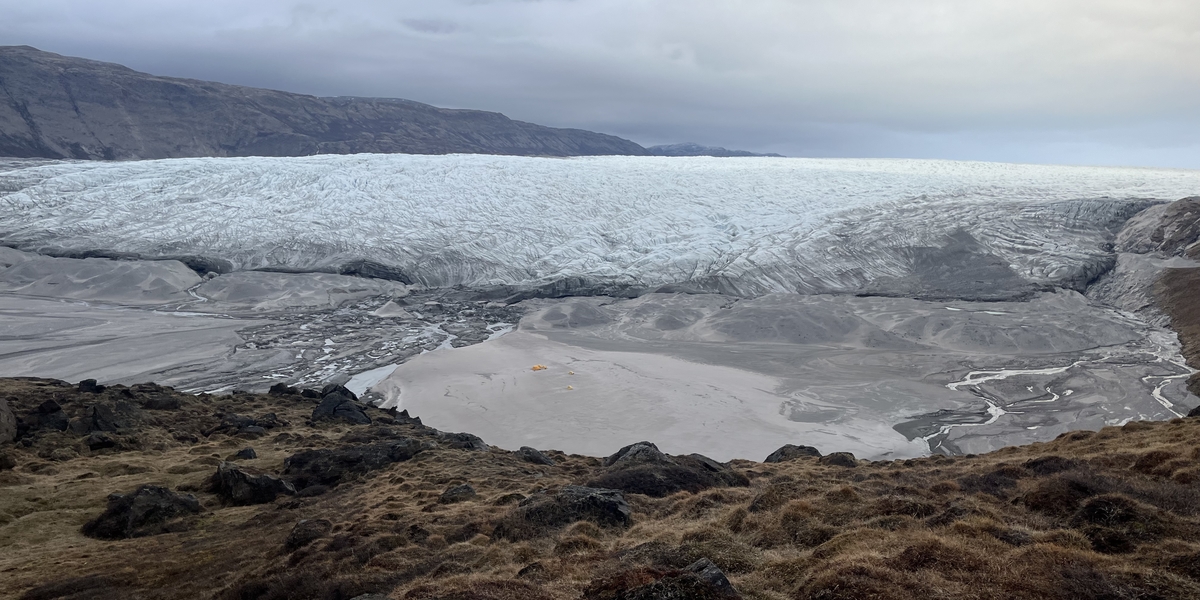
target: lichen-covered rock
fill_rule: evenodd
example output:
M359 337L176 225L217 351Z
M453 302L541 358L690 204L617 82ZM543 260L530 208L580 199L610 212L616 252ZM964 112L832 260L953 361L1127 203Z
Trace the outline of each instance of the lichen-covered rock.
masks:
M460 484L447 489L439 496L439 503L444 504L452 504L467 501L475 498L477 494L474 488L469 484Z
M308 544L329 534L332 529L332 524L329 520L321 519L307 519L297 522L289 534L285 542L285 548L290 551L298 549Z
M853 454L848 452L836 452L819 458L817 462L820 464L850 468L857 467L858 463Z
M578 486L565 486L555 494L538 494L530 497L520 503L516 510L516 516L526 524L539 528L558 528L577 521L589 521L601 526L626 527L632 523L631 510L621 490L595 488Z
M772 453L764 459L763 463L778 463L808 457L820 458L822 455L817 448L809 446L800 446L787 444Z
M391 441L365 445L303 451L286 459L283 474L302 489L315 485L335 486L348 478L382 468L393 463L406 461L433 446L425 442L411 438L400 438Z
M620 465L627 465L637 463L661 463L668 464L672 462L670 458L659 450L655 444L647 441L643 441L626 446L604 460L604 466L608 467Z
M526 446L520 448L515 454L522 460L529 463L546 466L553 466L557 463L536 449L531 447Z
M182 516L198 513L201 509L199 502L192 495L180 495L160 486L144 485L131 494L114 494L109 496L107 508L103 513L83 526L82 531L85 536L102 539L122 539L156 534L168 531L167 522Z
M438 441L443 447L475 451L488 451L491 447L477 436L467 433L450 433L438 432Z

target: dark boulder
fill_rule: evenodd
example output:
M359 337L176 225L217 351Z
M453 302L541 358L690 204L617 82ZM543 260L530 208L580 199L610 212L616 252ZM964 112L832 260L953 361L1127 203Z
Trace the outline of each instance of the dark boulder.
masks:
M167 395L157 395L145 399L142 403L142 407L148 410L177 410L181 408L181 402L179 398Z
M291 424L279 418L276 413L269 413L256 418L254 425L260 427L267 429L281 428Z
M107 508L103 513L83 526L82 533L89 537L103 539L122 539L163 533L171 530L167 521L200 512L201 506L194 496L174 493L164 487L144 485L131 494L114 494L109 496Z
M250 426L239 429L236 433L237 436L248 439L257 439L267 434L267 432L265 428L255 425Z
M16 461L10 455L6 453L0 453L0 471L13 470L17 465Z
M293 551L302 547L316 540L326 536L332 531L332 523L324 519L307 519L297 522L289 534L285 542L285 546L288 551Z
M92 451L96 451L113 448L118 445L116 440L110 434L103 432L93 432L86 437L84 441L85 445Z
M211 481L213 491L227 502L237 505L247 505L268 503L274 501L279 495L296 495L296 489L289 483L269 474L250 471L229 462L221 462Z
M347 390L346 394L336 391L323 395L321 401L313 411L312 418L313 422L338 420L356 424L368 425L372 421L366 414L363 408L358 404L354 395Z
M253 447L247 447L237 452L234 456L235 459L250 460L256 459L259 457Z
M589 521L605 527L626 527L632 523L631 510L621 491L577 486L565 486L555 494L536 494L521 502L510 517L497 527L497 535L511 539L534 537L577 521Z
M383 468L393 463L406 461L431 447L428 443L409 438L402 438L388 442L328 449L306 450L285 459L283 474L302 489L315 485L335 486L348 478Z
M1187 417L1200 417L1200 406L1197 406L1189 411L1187 415Z
M539 465L550 466L555 466L555 462L536 449L531 447L526 446L521 448L515 453L517 457L526 462Z
M439 432L438 437L439 444L447 448L468 450L473 451L488 451L491 447L477 436L467 433L445 433Z
M5 444L12 443L16 440L17 434L17 421L15 416L5 399L0 398L0 444Z
M444 504L452 504L474 499L477 495L475 489L469 484L460 484L447 489L439 496L439 503Z
M107 386L99 385L95 379L86 379L81 381L80 381L77 388L79 392L98 394L103 392Z
M24 419L26 427L31 430L43 430L66 431L70 424L70 420L59 404L53 400L46 400Z
M851 468L859 466L857 460L852 453L846 452L835 452L817 459L819 464Z
M271 386L268 392L269 395L274 396L291 396L300 395L300 390L294 387L289 386L286 384L281 382Z
M654 497L664 497L680 491L695 493L715 487L748 486L748 478L724 465L698 454L684 456L668 457L650 445L613 461L607 472L589 481L588 485L594 487L618 489L628 493L637 493Z
M659 450L655 444L647 441L642 441L622 448L614 454L606 458L603 463L605 467L643 463L663 463L668 464L672 463L671 459Z
M770 454L763 462L766 463L778 463L808 457L820 458L822 455L816 448L809 446L800 446L787 444Z

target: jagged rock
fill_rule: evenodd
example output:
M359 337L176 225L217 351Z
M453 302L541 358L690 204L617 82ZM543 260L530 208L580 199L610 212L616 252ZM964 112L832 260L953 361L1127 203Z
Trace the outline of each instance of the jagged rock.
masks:
M88 432L115 432L121 429L121 424L112 409L104 405L98 404L90 407L85 411L84 420Z
M816 448L809 446L800 446L787 444L770 454L763 462L766 463L778 463L808 457L814 457L819 458L823 455Z
M358 396L343 385L331 383L324 386L319 394L323 397L333 394L338 394L349 398L354 401L358 401Z
M659 463L672 464L672 460L658 449L656 445L647 441L642 441L622 448L614 454L606 458L603 463L606 467L639 463Z
M353 393L341 386L332 386L326 386L327 393L322 393L322 399L312 414L312 421L333 420L340 420L355 424L370 424L371 420L366 414L363 408L357 404L357 398Z
M444 446L449 448L476 451L487 451L491 448L480 437L467 433L449 433L439 432L438 437L439 443Z
M255 450L251 447L247 447L237 452L233 457L237 459L250 460L256 459L258 456Z
M565 486L557 493L552 495L540 494L527 498L518 505L517 512L520 519L529 524L539 527L556 528L578 521L589 521L602 526L624 527L630 525L632 521L630 508L620 490L595 488L578 486Z
M16 440L17 434L17 421L15 416L5 399L0 398L0 444L5 444L12 443Z
M853 454L848 452L835 452L817 459L819 464L845 467L852 468L858 465L857 461Z
M332 523L324 519L306 519L298 521L289 534L285 542L286 550L293 551L327 535L332 531Z
M515 454L523 461L539 465L549 466L553 466L557 463L536 449L531 447L526 446L520 448Z
M117 446L117 442L110 434L103 432L93 432L86 437L84 444L92 451L96 451L104 449L113 448Z
M296 495L296 490L292 484L270 474L250 472L232 463L222 461L212 479L212 490L229 503L240 505L262 504L272 502L280 495Z
M388 415L393 418L397 424L408 424L421 426L423 421L418 417L411 417L407 410L396 412L395 408L391 408Z
M431 447L428 443L409 438L401 438L390 442L328 449L309 450L293 455L285 460L283 474L302 489L314 485L334 486L353 475L359 475L385 467L393 463L406 461Z
M80 392L98 394L103 392L107 386L99 385L95 379L86 379L79 382L77 388Z
M281 382L274 385L269 389L268 394L272 396L287 396L300 395L300 390L294 387L289 386L286 384Z
M460 484L447 489L439 496L439 503L444 504L450 504L457 503L473 499L477 496L475 489L469 484Z
M301 396L305 398L314 399L320 399L321 397L319 391L311 389L305 389L301 390Z
M1200 417L1200 406L1198 406L1194 408L1187 414L1187 417Z
M151 535L167 531L166 522L181 516L198 513L201 508L196 498L190 495L181 495L159 486L143 485L131 494L122 495L114 494L109 496L107 509L103 513L83 526L82 533L89 537L104 539L121 539Z

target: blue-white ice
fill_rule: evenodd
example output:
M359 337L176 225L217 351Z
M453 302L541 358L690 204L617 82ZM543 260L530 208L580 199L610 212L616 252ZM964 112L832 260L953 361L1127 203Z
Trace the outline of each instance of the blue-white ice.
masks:
M483 156L350 155L297 158L214 158L105 163L0 164L0 241L26 248L108 249L154 255L197 254L228 259L241 269L271 267L326 271L361 258L397 268L412 280L431 286L541 285L570 279L577 286L631 285L649 288L688 281L695 287L752 294L770 291L846 291L867 288L882 279L906 277L915 266L914 248L948 246L948 234L964 232L1025 280L1037 284L1085 281L1106 257L1113 230L1137 209L1126 200L1172 200L1200 191L1200 171L1069 167L938 161L598 157L566 159Z

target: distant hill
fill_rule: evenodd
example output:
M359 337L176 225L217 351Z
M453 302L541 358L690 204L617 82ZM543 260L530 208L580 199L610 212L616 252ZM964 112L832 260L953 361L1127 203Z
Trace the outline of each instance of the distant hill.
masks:
M295 156L368 152L431 154L458 153L566 156L589 155L647 155L647 151L636 143L618 137L581 130L553 128L512 120L499 113L445 109L407 100L345 97L329 98L145 74L120 65L58 55L26 46L0 46L0 156L89 159L139 159L208 156Z
M680 143L676 144L654 146L647 148L648 153L653 156L681 157L686 156L738 157L783 157L782 155L773 153L762 154L739 150L731 150L721 147L704 146L693 143Z

